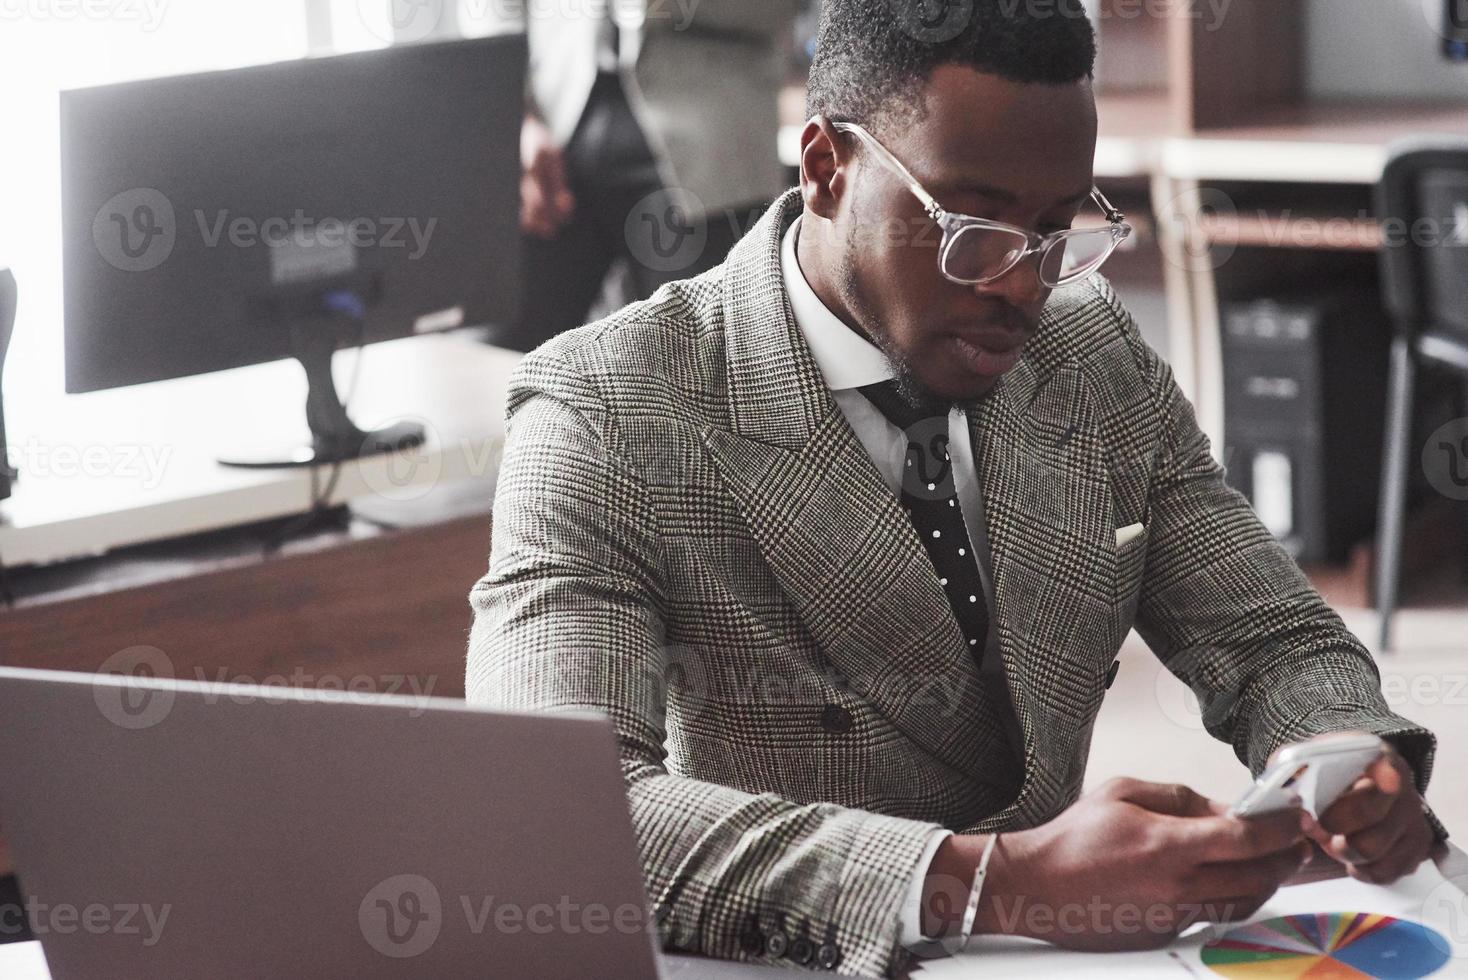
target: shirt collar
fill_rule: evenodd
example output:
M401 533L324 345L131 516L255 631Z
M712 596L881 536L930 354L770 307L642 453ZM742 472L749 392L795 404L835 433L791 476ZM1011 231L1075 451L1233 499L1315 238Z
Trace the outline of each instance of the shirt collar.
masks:
M829 389L833 391L852 389L892 379L896 373L891 363L882 351L840 320L822 301L810 286L799 266L796 250L796 243L802 219L798 217L783 237L781 249L781 267L784 285L797 326L801 331Z

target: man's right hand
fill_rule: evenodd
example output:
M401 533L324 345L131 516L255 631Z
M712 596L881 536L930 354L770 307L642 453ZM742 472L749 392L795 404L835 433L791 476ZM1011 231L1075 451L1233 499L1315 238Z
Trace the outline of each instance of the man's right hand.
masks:
M991 861L974 931L1038 938L1066 948L1091 952L1160 948L1196 922L1237 921L1251 916L1312 854L1298 808L1245 820L1226 815L1227 807L1183 787L1116 778L1086 796L1052 822L1032 830L1002 834ZM963 909L953 896L966 891L987 836L953 836L940 848L929 874L933 887L924 898L939 892L947 921Z
M527 114L523 122L520 145L522 170L521 183L521 228L525 233L546 239L553 238L570 219L575 209L575 199L566 180L562 153L556 145L548 128L539 118Z

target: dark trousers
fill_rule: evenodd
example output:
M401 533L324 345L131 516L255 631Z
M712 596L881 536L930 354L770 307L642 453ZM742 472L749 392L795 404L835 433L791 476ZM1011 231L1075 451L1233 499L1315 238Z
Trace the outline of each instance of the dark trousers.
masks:
M33 940L35 938L29 927L17 879L11 876L0 876L0 944Z
M587 322L609 272L617 263L625 270L626 300L645 299L664 283L695 276L721 263L732 246L756 220L767 202L711 213L684 191L663 188L653 156L615 75L600 76L582 118L564 152L568 183L577 201L574 215L555 237L549 240L527 235L522 238L523 286L519 322L489 338L496 345L527 352L562 332Z

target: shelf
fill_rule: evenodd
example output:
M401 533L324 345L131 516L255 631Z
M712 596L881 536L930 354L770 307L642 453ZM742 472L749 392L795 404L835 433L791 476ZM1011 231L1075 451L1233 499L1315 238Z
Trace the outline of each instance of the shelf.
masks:
M1190 137L1168 140L1162 152L1162 168L1173 177L1192 179L1274 180L1307 183L1374 184L1380 177L1393 142L1411 137L1441 135L1461 137L1468 132L1468 106L1388 103L1313 103L1285 105L1259 111L1257 120L1245 125L1203 130Z
M1221 245L1330 251L1373 252L1382 248L1383 236L1379 222L1368 218L1349 218L1337 215L1205 215L1199 218L1200 228L1212 244Z

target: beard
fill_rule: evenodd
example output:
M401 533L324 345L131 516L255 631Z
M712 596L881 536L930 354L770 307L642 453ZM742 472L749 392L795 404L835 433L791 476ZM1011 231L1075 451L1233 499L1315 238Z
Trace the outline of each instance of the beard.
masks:
M849 225L839 264L837 280L841 301L857 324L859 332L882 352L894 370L894 385L897 393L906 403L926 416L945 415L958 403L935 393L919 379L909 360L882 325L865 293L855 267L855 259L859 245L857 227L860 219L857 212L860 199L853 206L853 220Z

